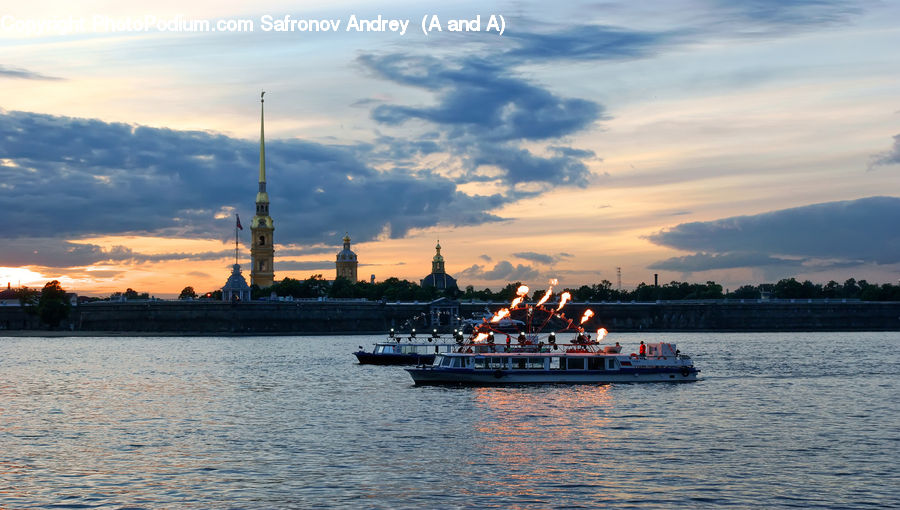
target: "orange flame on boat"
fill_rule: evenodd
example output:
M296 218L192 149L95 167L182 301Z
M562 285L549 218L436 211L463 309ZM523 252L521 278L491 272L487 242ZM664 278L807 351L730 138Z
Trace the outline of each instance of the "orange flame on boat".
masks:
M563 308L567 301L571 299L571 296L569 292L563 292L561 296L560 297L560 303L557 309L557 311L561 310Z
M473 339L473 343L481 343L485 341L487 339L488 335L487 333L480 333Z
M543 296L538 302L536 306L539 307L543 305L550 297L552 293L552 286L551 288L547 290Z
M601 328L597 330L597 340L598 342L602 340L608 333L608 332L605 328Z
M542 306L551 296L553 291L553 287L558 284L558 279L554 278L549 280L549 286L547 290L543 296L536 305L538 307Z
M588 320L594 315L593 311L589 309L586 309L584 313L582 318L581 319L580 324L583 324Z
M529 287L525 285L521 285L517 290L517 296L524 297L529 291Z
M510 310L505 308L498 311L491 320L491 323L496 323L503 319L503 318L508 317L510 314Z
M514 299L513 300L511 304L511 308L514 308L522 302L524 298L520 296L521 297L517 297Z

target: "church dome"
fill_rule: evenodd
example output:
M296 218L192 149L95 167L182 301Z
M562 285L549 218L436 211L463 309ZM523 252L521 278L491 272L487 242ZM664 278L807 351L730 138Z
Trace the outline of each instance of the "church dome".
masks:
M357 255L350 249L350 245L351 239L349 235L345 235L343 239L343 248L337 255L337 261L353 262L357 261Z

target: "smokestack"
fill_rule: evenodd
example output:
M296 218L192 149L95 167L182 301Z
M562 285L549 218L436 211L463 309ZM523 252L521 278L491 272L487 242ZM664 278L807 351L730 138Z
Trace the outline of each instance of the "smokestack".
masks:
M658 275L656 272L654 275L654 286L657 287L658 287Z

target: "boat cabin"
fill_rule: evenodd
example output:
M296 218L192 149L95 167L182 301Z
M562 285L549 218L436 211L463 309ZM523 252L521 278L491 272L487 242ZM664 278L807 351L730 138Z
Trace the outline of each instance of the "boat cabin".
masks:
M593 371L614 370L619 370L621 365L618 359L611 356L554 354L541 356L515 355L481 355L461 354L438 354L435 358L433 366L438 367L493 371L494 370L550 370L554 371L567 370L589 370Z
M423 355L450 352L456 344L414 344L408 343L404 344L392 343L380 343L375 346L373 353L377 355L398 354L416 354Z

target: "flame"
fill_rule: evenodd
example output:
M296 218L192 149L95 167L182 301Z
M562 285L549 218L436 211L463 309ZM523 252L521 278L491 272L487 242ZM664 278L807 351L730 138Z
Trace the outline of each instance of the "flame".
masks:
M509 309L504 308L498 311L491 320L491 323L496 323L503 319L504 318L509 316L510 314Z
M554 278L549 280L549 285L552 287L558 285L558 279Z
M584 313L582 318L581 319L580 324L583 324L591 318L594 314L593 310L587 309Z
M522 297L517 297L512 301L511 306L511 308L514 308L522 302L524 298Z
M560 303L557 309L557 311L561 310L569 299L571 299L571 296L569 292L563 292L560 297Z
M552 285L545 293L541 299L538 302L536 306L540 307L541 306L549 299L552 293Z
M517 296L524 297L529 291L529 287L525 285L521 285L517 290Z
M597 330L597 342L600 342L608 333L608 332L605 328L601 328Z
M480 333L473 339L473 343L481 343L485 341L487 339L488 335L487 333Z

